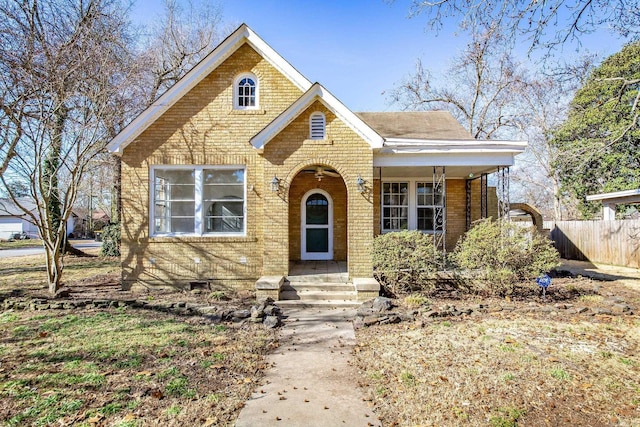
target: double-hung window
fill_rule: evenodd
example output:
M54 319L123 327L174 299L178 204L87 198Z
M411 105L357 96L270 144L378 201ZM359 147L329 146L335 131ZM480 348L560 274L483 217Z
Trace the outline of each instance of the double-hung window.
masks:
M383 231L396 231L408 229L409 225L409 182L388 182L383 184L382 204L383 222Z
M236 166L228 167L205 166L191 167L160 167L152 168L153 182L152 219L152 235L210 235L227 234L240 235L244 234L246 221L245 210L246 203L245 180L245 168Z
M444 205L442 193L438 192L432 183L422 182L416 182L416 218L417 222L416 229L423 231L432 232L434 231L434 221L438 221L442 214L442 210Z
M434 224L441 224L444 219L445 207L444 196L433 183L408 179L390 182L383 182L381 187L382 191L381 198L382 228L383 232L397 231L409 229L415 229L430 233L435 232Z

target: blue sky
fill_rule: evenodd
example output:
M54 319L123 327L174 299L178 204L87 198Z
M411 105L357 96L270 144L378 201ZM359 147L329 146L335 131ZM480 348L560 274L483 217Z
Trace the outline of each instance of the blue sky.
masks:
M424 17L408 18L410 0L398 0L390 2L382 0L219 0L223 13L223 19L226 24L247 24L278 52L311 81L319 81L352 111L394 111L400 107L388 103L386 94L414 70L417 58L421 58L425 67L437 74L443 72L455 55L465 47L466 37L456 35L457 21L446 22L439 34L427 31ZM593 51L606 56L619 50L623 42L602 34L583 39L583 45ZM137 0L133 10L133 20L141 22L153 18L162 12L162 0ZM562 55L572 55L572 49L565 49Z

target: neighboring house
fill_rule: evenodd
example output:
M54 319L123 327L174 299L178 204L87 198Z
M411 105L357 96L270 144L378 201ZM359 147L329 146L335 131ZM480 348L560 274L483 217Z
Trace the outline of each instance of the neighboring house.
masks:
M39 232L37 227L28 215L10 199L2 198L0 201L0 240L8 240L16 235L24 233L30 238L39 238ZM37 218L39 216L36 204L29 198L18 198L17 200L20 205L30 212ZM67 221L67 235L71 234L74 229L75 219L73 215Z
M277 296L294 260L345 260L348 276L362 299L377 293L379 288L373 277L371 251L374 235L404 229L418 229L442 238L442 246L451 249L476 218L498 215L496 195L487 186L486 174L514 165L514 156L525 150L525 141L475 141L448 112L353 113L319 83L311 83L246 25L241 26L111 141L108 149L122 157L122 285L177 285L201 280L245 288L257 285L259 293Z
M78 208L73 211L72 216L74 220L73 229L68 230L70 234L72 233L74 238L82 238L93 237L96 231L101 231L104 227L110 223L110 217L108 213L103 210L99 209L94 210L91 216L91 220L89 220L89 216L88 209L84 208Z
M0 240L9 240L24 233L30 238L38 238L39 234L36 226L31 222L27 214L9 199L0 199ZM36 206L31 200L19 199L18 202L28 210L37 214Z

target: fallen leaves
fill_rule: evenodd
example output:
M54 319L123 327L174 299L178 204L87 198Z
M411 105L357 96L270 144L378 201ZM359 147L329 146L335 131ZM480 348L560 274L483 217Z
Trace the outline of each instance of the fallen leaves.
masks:
M500 407L521 415L522 422L527 425L562 425L569 419L571 425L606 425L609 421L605 414L616 414L622 422L632 425L640 418L638 408L624 408L618 402L636 399L627 384L637 384L637 370L628 367L640 365L638 336L630 333L637 324L632 322L601 323L599 319L583 318L578 324L573 317L548 319L543 312L538 319L530 312L516 313L502 312L457 322L454 327L443 327L437 323L428 323L418 331L391 325L372 330L364 329L356 331L358 341L368 343L352 353L353 365L363 372L365 395L371 396L384 425L461 425L487 425L491 413L500 413ZM424 387L388 387L389 378L397 378L403 372L411 372ZM554 369L562 370L568 374L561 387L551 374ZM465 408L457 412L452 417L451 408Z

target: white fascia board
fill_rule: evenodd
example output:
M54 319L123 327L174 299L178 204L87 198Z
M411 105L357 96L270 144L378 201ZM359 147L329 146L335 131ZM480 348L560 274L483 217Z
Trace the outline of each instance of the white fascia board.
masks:
M379 149L383 147L384 143L384 139L372 128L368 125L327 90L320 85L320 89L322 93L322 99L327 102L325 105L337 116L342 120L355 132L366 141L369 143L372 149Z
M251 139L251 143L257 150L263 150L265 145L297 117L317 99L321 101L323 105L339 118L361 137L371 145L372 149L378 149L383 147L383 138L351 111L328 91L318 83L314 83L310 89L299 98L285 111Z
M222 42L208 55L131 122L106 146L111 153L121 155L125 147L143 132L156 120L188 92L192 89L221 64L226 59L230 56L246 41L271 64L293 82L297 87L304 91L311 87L311 82L301 74L245 24L243 24Z
M437 152L445 150L461 152L470 151L491 151L500 152L505 151L517 153L523 152L527 146L527 141L478 140L472 140L453 140L416 139L389 138L385 140L384 146L390 149L398 152L402 151L417 150L417 152L427 152L431 150Z
M285 59L279 54L269 45L250 28L246 26L247 40L252 47L275 68L286 77L298 88L303 92L307 91L313 84Z
M374 167L401 167L424 166L501 166L505 167L514 165L514 159L515 155L511 152L487 152L483 153L475 152L473 153L423 153L419 154L413 153L386 154L380 153L374 153L373 163Z
M606 193L585 196L587 201L601 201L624 203L635 203L640 202L640 189L635 189L631 190L628 190Z

